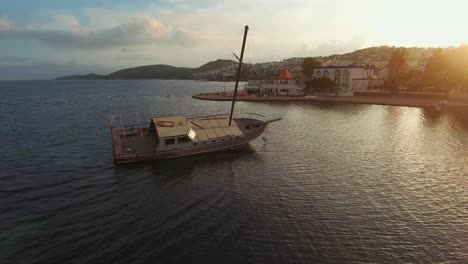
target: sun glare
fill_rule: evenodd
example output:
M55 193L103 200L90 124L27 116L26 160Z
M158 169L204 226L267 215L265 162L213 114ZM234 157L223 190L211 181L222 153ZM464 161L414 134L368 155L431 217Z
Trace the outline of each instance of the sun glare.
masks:
M468 42L468 35L462 33L466 31L466 25L468 25L468 16L465 15L468 8L468 3L461 1L446 1L442 2L438 1L408 1L398 0L389 2L375 1L368 6L362 14L365 18L365 21L372 30L375 36L375 41L380 41L389 45L414 46L457 46Z

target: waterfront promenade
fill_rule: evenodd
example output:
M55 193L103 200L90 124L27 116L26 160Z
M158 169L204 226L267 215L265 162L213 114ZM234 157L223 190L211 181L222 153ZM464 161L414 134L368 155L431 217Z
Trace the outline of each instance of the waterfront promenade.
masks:
M438 96L428 96L424 94L425 96L416 95L412 94L411 96L404 95L388 96L365 95L345 96L328 95L310 96L270 96L266 97L252 96L246 96L238 95L236 98L237 101L241 101L286 102L334 102L343 103L368 104L402 106L415 107L432 108L437 106L442 101L447 100L447 96L440 95ZM202 93L191 96L195 99L217 101L232 101L232 95L224 95L220 93ZM464 107L468 108L468 100L464 101L458 101L452 106L460 107ZM450 105L450 99L449 101L449 107Z

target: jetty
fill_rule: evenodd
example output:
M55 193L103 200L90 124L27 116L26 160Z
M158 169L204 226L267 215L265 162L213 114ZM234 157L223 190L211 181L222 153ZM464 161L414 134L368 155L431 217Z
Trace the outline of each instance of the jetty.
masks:
M353 96L343 96L332 94L311 95L299 96L281 96L283 95L261 97L263 96L257 96L239 95L236 101L264 102L333 102L340 103L363 104L385 105L430 108L438 107L443 102L449 102L447 106L450 106L450 97L446 94L420 93L413 93L407 92L394 95L383 92L363 92L361 93L357 93ZM226 93L200 93L192 96L193 98L201 100L222 101L230 101L233 96ZM456 104L454 103L451 105L468 109L468 99L466 100L457 100Z

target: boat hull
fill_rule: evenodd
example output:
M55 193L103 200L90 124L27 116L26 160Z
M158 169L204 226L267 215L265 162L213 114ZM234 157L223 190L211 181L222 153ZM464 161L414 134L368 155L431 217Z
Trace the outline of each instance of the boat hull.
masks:
M238 118L235 121L244 135L243 137L234 138L228 141L207 142L206 144L174 149L161 151L157 148L156 144L153 146L150 145L154 143L147 139L142 141L145 131L140 129L136 131L134 138L133 140L130 133L124 139L120 136L113 137L113 155L115 163L129 163L164 159L168 159L214 152L234 150L246 146L253 140L262 135L269 123L263 121L251 118ZM130 145L137 150L128 153L124 150ZM140 133L142 137L140 138Z

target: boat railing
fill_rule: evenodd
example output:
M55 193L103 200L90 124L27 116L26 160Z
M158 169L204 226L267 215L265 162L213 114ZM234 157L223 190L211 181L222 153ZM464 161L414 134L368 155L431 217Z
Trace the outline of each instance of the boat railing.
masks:
M234 117L237 118L247 118L252 119L252 118L260 120L264 122L269 123L279 120L280 120L284 117L283 116L282 114L278 114L266 116L261 114L248 112L246 112L244 113L234 114Z
M139 113L137 112L128 115L124 115L121 113L113 115L110 120L110 128L112 132L113 137L116 138L117 137L117 133L125 138L126 138L127 134L135 131L135 130L139 131L143 138L142 130L150 126L151 122L141 122L142 120ZM272 116L266 116L258 113L248 112L237 112L233 114L233 118L236 119L242 118L243 119L256 119L264 122L268 122L272 120L278 120L282 118L282 117L278 115ZM221 114L208 115L189 117L188 116L187 121L208 119L217 118L229 118L229 113L223 113ZM150 116L150 118L159 117L167 117L165 116Z
M150 123L142 123L138 112L134 112L134 116L131 120L130 118L130 122L128 125L125 121L125 117L129 116L125 116L121 113L113 115L110 120L110 124L109 124L113 137L116 138L117 136L117 132L122 135L124 139L125 139L128 133L137 130L140 134L140 136L143 140L143 128L149 126Z
M245 118L254 119L252 118L258 119L262 121L264 121L268 118L266 116L261 114L249 112L244 112L240 113L238 112L233 114L233 118ZM229 117L229 114L227 113L222 113L224 114L208 115L191 117L187 118L188 120L199 119L207 119L219 117L220 118L225 118Z
M189 120L198 119L205 119L217 117L223 118L229 114L223 113L223 114L208 115L198 116L190 117L186 118Z

